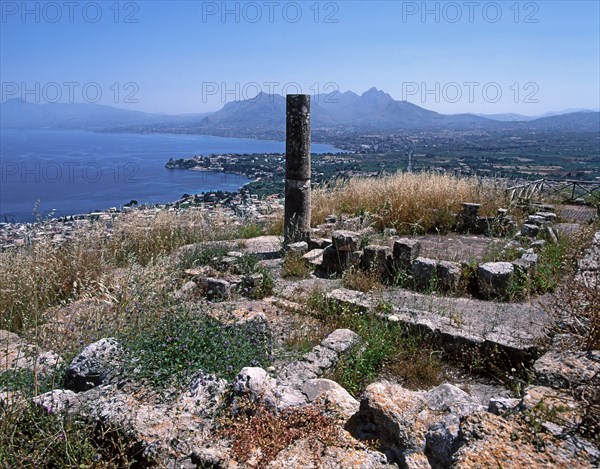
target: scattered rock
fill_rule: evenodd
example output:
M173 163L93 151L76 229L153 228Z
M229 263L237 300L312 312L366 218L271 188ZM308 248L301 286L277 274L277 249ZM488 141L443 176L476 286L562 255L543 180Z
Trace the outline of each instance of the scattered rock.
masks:
M547 220L544 216L534 215L529 215L527 219L526 224L533 225L537 225L538 227L543 225L546 224ZM553 213L554 217L556 216Z
M530 245L530 247L534 249L535 252L539 252L543 250L545 246L546 242L545 240L534 240Z
M183 284L181 288L174 293L175 299L186 299L193 298L198 291L198 287L196 282L190 280Z
M314 366L322 370L326 370L330 368L336 364L338 359L338 353L331 348L325 347L321 345L317 345L306 355L304 360Z
M365 293L343 288L333 290L326 295L327 301L333 301L342 305L350 307L364 313L371 309L371 301L366 297Z
M343 252L339 251L332 245L331 245L324 249L323 254L322 267L325 272L329 274L334 273L341 273L352 265L353 265L356 259L354 252Z
M454 446L458 436L459 418L482 409L477 400L450 384L441 385L427 392L417 392L408 390L399 385L387 382L376 382L367 387L361 401L359 413L354 418L352 424L354 434L361 438L372 438L376 436L392 461L396 462L402 467L448 467Z
M536 212L535 215L539 217L543 217L546 222L550 222L551 223L555 221L556 221L557 216L555 213L547 211L542 211L540 212Z
M277 404L275 394L275 390L276 384L275 379L271 378L265 370L259 367L246 367L242 369L233 382L233 389L236 394L242 396L248 396L254 401L259 401L264 402L269 408L276 408Z
M475 232L478 227L478 213L480 208L480 204L470 203L462 203L462 210L458 217L460 221L461 228L466 231L471 232Z
M361 268L364 270L374 270L381 277L387 276L390 272L390 268L388 260L388 256L390 255L390 250L388 246L372 245L364 247L361 262Z
M435 278L437 263L435 260L418 256L413 262L411 268L412 277L416 287L422 289L430 287Z
M108 383L122 363L123 355L123 351L119 343L113 338L104 338L85 347L73 360L65 372L65 386L69 389L76 391L85 391L99 385Z
M315 267L320 267L323 263L323 255L324 249L317 248L310 251L303 255L303 258L307 260L309 264Z
M33 399L34 403L44 408L47 412L56 414L70 411L77 412L80 406L80 395L70 390L56 389L38 396Z
M452 458L452 467L512 467L535 468L558 467L593 467L596 456L588 451L589 445L582 445L581 439L576 442L557 438L548 432L541 432L534 436L531 429L516 421L511 421L487 412L480 412L461 418L459 437L457 444L457 449Z
M324 249L333 243L331 239L323 238L311 238L309 241L309 248L310 250L319 249Z
M303 241L299 241L301 242L292 243L287 246L288 253L289 252L296 253L304 255L307 251L308 252L309 247L307 242Z
M544 234L548 241L549 242L553 244L557 244L558 242L558 238L557 233L554 228L550 226L546 226L544 229Z
M521 275L530 275L534 274L535 269L535 265L521 258L522 259L517 259L511 262L513 266L515 273L519 273Z
M540 231L540 227L538 226L539 225L526 223L522 226L521 231L521 235L529 237L534 238L538 235Z
M360 336L356 333L348 329L337 329L330 334L322 341L321 346L329 348L340 354L345 354L358 344L360 343Z
M227 281L223 279L212 277L207 277L199 281L200 285L209 300L226 300L230 298L232 293L232 285Z
M521 402L521 399L509 398L491 398L489 404L488 411L496 415L502 415L512 410L517 408Z
M557 223L552 226L552 228L558 238L562 238L564 237L568 238L578 233L581 229L581 225L577 223Z
M301 390L306 396L309 402L313 402L322 394L328 391L335 390L346 392L351 399L351 397L343 387L336 382L328 379L312 379L305 382L302 386ZM357 401L354 402L358 405Z
M332 237L333 247L339 252L351 252L359 250L360 236L357 232L344 230L333 231Z
M5 330L0 330L0 370L5 371L22 369L32 370L35 362L38 351L37 347L27 343L16 334Z
M507 295L508 289L514 273L514 268L512 264L508 262L491 262L478 265L478 271L477 269L479 290L484 297L491 298L505 297Z
M446 291L457 291L461 275L461 264L456 262L446 261L438 261L436 267L436 272L440 287Z
M39 376L44 376L50 374L57 370L63 363L63 359L56 352L52 351L48 351L42 353L37 356L35 365Z
M419 241L406 238L395 239L393 246L393 258L398 261L401 267L406 270L409 270L413 261L419 257L421 249L421 245Z
M545 354L534 363L534 369L538 382L556 388L571 388L585 384L600 386L600 351L578 352L565 352L553 350Z
M482 409L481 404L474 398L456 386L447 383L438 386L423 394L423 396L429 409L435 411L449 412L460 416L469 414Z
M269 469L340 469L344 468L363 469L374 469L393 468L394 466L388 464L383 454L367 449L351 438L347 437L347 442L341 446L326 447L320 443L317 447L308 439L300 439L280 452L274 460L265 467Z
M334 331L322 341L320 345L316 346L301 360L293 361L287 364L277 373L276 378L278 383L283 386L290 386L300 390L306 381L320 377L323 373L337 364L341 355L347 353L360 343L360 337L352 331L347 329L339 329Z
M535 272L536 266L537 268L538 258L538 254L527 252L526 252L521 256L521 260L528 266L528 271L531 272Z
M256 289L261 287L263 283L264 279L263 273L258 272L243 276L242 281L243 288L245 288L242 293L247 296L251 296L251 295Z

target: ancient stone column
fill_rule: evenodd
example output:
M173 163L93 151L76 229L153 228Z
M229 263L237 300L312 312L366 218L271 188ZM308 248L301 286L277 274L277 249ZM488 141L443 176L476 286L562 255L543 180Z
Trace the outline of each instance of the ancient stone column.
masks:
M310 154L310 95L287 95L286 100L286 171L285 194L284 233L285 245L300 241L308 241L310 236L311 207Z

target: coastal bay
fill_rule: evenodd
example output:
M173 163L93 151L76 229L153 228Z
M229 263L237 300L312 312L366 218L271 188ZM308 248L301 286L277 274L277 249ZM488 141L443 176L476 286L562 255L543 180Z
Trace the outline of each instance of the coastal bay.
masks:
M45 216L51 211L58 217L122 206L132 200L142 203L163 203L179 199L185 193L191 194L218 191L235 191L253 180L239 174L210 171L172 171L165 168L165 162L172 158L185 158L194 155L261 153L278 153L286 151L284 142L195 135L155 134L112 134L65 130L22 130L2 128L0 132L0 221L34 221L33 209L39 199L39 214ZM339 151L330 145L313 144L314 153Z

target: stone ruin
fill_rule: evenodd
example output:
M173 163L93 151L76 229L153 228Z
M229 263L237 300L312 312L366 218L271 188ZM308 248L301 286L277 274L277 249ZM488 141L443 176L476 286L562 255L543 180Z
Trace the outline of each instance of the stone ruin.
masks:
M503 252L514 251L521 256L509 262L469 262L465 260L455 261L423 257L420 241L410 237L384 236L376 243L363 242L375 233L370 227L355 230L335 229L339 224L335 216L330 216L325 224L313 230L313 238L306 242L296 243L289 246L290 250L302 253L309 263L315 267L316 273L324 276L341 275L350 268L376 272L382 280L390 280L399 275L411 280L410 285L417 290L426 290L433 287L438 291L456 293L461 286L476 296L486 299L506 299L509 295L514 276L530 276L534 274L538 261L538 254L548 242L556 243L558 239L557 231L551 226L557 217L553 207L548 206L528 216L524 224L516 232L516 224L506 209L499 209L496 217L482 217L478 215L480 204L464 203L462 211L456 215L458 231L469 234L479 234L498 239L499 235L505 236L513 233L513 239L503 247ZM330 238L320 238L315 236L331 228ZM469 280L468 276L475 276L476 281Z
M346 270L352 267L364 270L373 270L383 279L399 274L411 277L414 288L423 290L434 285L436 289L447 292L456 292L469 269L473 269L477 278L475 294L487 299L507 298L514 275L530 275L534 273L537 262L536 250L543 246L544 240L534 240L541 232L552 241L556 241L556 235L550 225L557 218L552 207L544 206L527 218L518 235L532 240L530 248L523 252L521 258L511 262L485 262L472 267L465 262L432 259L420 256L421 247L418 241L407 238L389 239L387 243L361 246L361 232L350 230L334 230L330 239L315 239L311 230L310 183L310 95L288 95L286 99L286 172L284 230L284 241L288 251L304 254L306 259L323 273L340 275ZM455 223L459 232L492 236L505 236L515 231L515 222L506 209L499 209L495 217L479 216L480 204L464 203ZM519 249L516 242L512 247ZM328 221L336 219L332 215Z

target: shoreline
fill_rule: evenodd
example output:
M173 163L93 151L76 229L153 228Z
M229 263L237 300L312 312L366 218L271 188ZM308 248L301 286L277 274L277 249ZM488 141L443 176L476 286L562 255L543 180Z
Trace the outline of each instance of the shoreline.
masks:
M59 244L73 238L79 230L84 229L95 223L100 223L106 231L110 232L116 219L123 215L146 212L154 214L164 211L179 211L196 210L208 213L220 211L227 216L234 218L257 218L283 209L283 199L279 195L261 199L256 195L245 191L242 186L237 192L211 192L196 194L184 194L185 197L170 202L155 204L142 204L130 206L123 206L119 209L115 207L83 214L76 214L37 220L32 222L0 222L0 253L13 249L17 249L45 239L51 239L53 243Z

